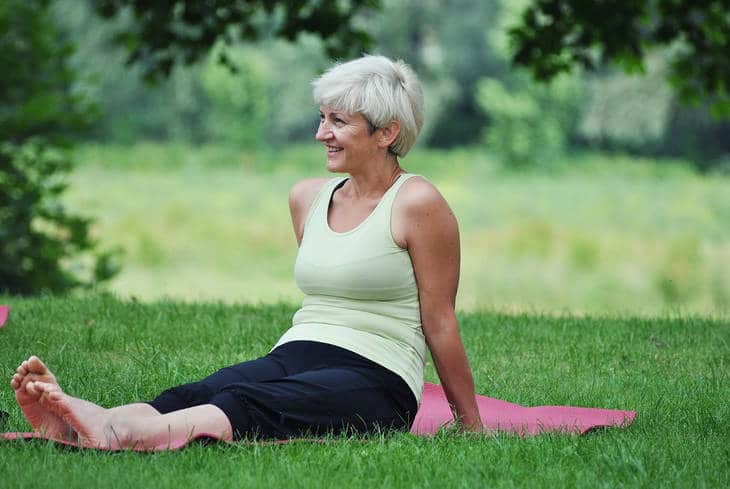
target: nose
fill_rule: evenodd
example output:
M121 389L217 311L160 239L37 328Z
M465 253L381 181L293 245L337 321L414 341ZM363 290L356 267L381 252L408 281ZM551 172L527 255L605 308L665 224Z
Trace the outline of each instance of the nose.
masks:
M315 137L317 141L323 142L331 138L331 133L329 128L325 121L320 121L317 130Z

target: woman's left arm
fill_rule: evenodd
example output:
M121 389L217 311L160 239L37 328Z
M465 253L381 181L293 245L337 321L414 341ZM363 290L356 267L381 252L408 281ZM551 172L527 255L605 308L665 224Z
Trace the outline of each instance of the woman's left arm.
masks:
M475 396L472 374L461 338L455 312L455 301L459 278L460 260L459 232L456 218L445 200L434 186L422 179L413 179L398 197L398 205L394 212L393 233L398 243L407 247L412 261L418 287L423 331L438 374L448 399L461 423L470 430L481 431L482 427Z

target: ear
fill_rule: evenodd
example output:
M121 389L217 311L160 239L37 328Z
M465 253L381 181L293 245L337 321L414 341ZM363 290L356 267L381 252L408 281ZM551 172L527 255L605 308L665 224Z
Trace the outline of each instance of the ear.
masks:
M393 120L387 125L378 129L379 134L378 143L379 146L386 149L390 147L395 141L400 133L400 124L397 120Z

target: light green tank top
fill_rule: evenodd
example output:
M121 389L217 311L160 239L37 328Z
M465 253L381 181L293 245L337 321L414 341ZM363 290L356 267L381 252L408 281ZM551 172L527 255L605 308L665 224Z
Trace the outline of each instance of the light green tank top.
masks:
M317 196L308 214L295 266L295 278L298 286L305 294L302 307L293 317L293 326L281 337L276 346L292 341L303 340L323 342L350 350L379 364L399 375L410 387L419 403L421 398L426 347L421 325L418 291L409 252L396 244L391 234L391 216L394 199L399 189L414 174L402 174L386 192L372 213L354 229L341 233L333 231L328 225L328 210L333 192L347 178L334 178L327 182Z

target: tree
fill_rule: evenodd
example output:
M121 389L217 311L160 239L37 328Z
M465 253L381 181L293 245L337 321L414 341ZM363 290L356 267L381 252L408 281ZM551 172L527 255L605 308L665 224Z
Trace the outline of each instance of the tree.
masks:
M537 80L547 80L576 66L592 70L608 62L615 62L629 72L643 72L645 60L650 51L663 47L669 49L670 65L668 77L682 101L690 103L709 102L715 117L730 117L730 0L705 0L690 2L679 0L605 0L586 2L579 0L536 0L522 14L520 23L509 31L515 49L512 58L514 64L528 67Z
M180 62L190 64L203 58L214 45L221 44L230 46L238 41L253 41L265 38L276 37L293 40L301 33L306 32L321 36L330 55L340 57L349 54L359 54L370 45L371 40L364 30L355 27L353 20L359 12L379 8L380 0L210 0L203 2L196 0L159 0L155 2L140 0L103 0L96 3L97 12L105 18L112 18L121 15L132 15L134 19L117 33L117 40L127 46L129 53L129 62L141 64L146 78L152 80L169 74L174 65ZM235 70L235 63L229 58L225 49L219 51L219 61Z
M575 77L563 76L548 85L540 85L515 75L507 84L493 78L484 78L479 83L476 98L478 104L490 118L490 124L486 132L486 140L489 150L506 166L513 169L539 168L548 169L555 166L563 157L575 124L577 108L582 101L581 84Z
M230 51L231 60L241 69L235 76L223 66L214 62L207 63L202 71L202 83L211 106L207 114L207 127L214 140L237 146L255 147L266 141L267 124L271 114L270 107L271 103L267 93L267 81L263 73L265 69L253 51L242 48Z
M27 294L45 291L62 292L79 285L92 285L109 278L115 273L112 254L95 252L96 244L89 234L90 220L68 212L58 199L66 187L65 176L72 166L68 156L68 136L89 122L92 111L72 89L74 74L67 64L72 48L62 40L53 22L49 0L5 0L0 6L0 62L5 69L0 83L0 293ZM78 269L72 270L69 262L74 262ZM85 265L80 260L85 255Z

